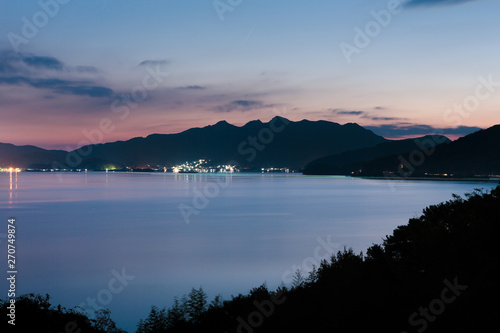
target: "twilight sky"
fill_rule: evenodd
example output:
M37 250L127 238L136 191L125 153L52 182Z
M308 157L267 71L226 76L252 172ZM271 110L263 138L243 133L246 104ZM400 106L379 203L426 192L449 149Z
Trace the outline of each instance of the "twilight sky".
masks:
M435 132L459 136L500 123L500 19L500 2L493 0L415 0L405 1L391 0L308 1L272 0L98 0L59 0L19 1L0 1L0 142L37 145L46 148L73 149L82 144L122 140L154 133L175 133L189 128L209 125L223 119L238 126L256 118L266 122L277 114L293 120L328 120L340 123L355 122L389 138L402 137Z

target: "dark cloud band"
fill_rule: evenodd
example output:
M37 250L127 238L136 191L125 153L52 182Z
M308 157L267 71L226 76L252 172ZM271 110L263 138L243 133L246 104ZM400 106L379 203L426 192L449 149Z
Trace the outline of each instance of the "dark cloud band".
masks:
M15 86L25 85L37 89L48 89L57 94L96 97L94 98L109 97L115 94L112 89L101 86L90 80L82 80L78 78L78 73L98 73L97 68L90 66L84 66L68 67L61 61L53 57L30 55L15 54L10 51L0 52L0 85ZM61 72L65 73L65 79L59 78ZM68 75L74 77L73 79L67 79ZM48 73L51 77L47 78Z
M455 128L439 128L427 125L417 124L404 123L404 124L385 125L373 126L364 126L365 128L370 130L377 134L387 138L402 138L420 135L437 134L443 135L464 136L475 132L481 129L477 127L460 126Z

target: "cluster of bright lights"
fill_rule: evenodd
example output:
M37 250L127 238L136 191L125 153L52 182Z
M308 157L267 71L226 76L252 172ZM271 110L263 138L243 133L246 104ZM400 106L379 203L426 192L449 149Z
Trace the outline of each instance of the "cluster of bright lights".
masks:
M225 173L231 173L240 171L233 165L210 165L208 161L204 159L200 159L196 161L186 162L180 165L176 165L171 168L174 173L185 172L210 173L214 173L218 172Z
M20 172L23 170L20 168L10 167L8 168L0 168L0 172L9 172L11 173L16 172Z
M276 172L289 173L290 171L290 169L288 168L282 168L273 167L269 168L261 168L262 173L269 172Z

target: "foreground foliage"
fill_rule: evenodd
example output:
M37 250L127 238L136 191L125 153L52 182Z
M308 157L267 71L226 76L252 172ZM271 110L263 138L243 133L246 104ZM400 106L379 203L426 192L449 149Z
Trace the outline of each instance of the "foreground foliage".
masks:
M83 332L96 333L101 333L105 332L114 333L125 333L125 331L119 329L111 318L109 310L102 310L96 311L94 319L90 319L80 308L68 309L64 308L59 305L55 307L51 304L49 295L41 296L43 295L28 294L16 298L15 307L15 325L11 325L6 321L10 318L6 315L10 312L8 308L10 305L9 300L4 301L0 300L0 307L2 315L1 332L52 332L79 333Z
M341 332L383 331L388 332L452 332L497 331L500 325L497 319L500 308L497 301L500 295L496 282L500 271L497 242L500 229L500 186L488 193L477 190L463 198L455 196L453 200L426 208L421 217L410 219L409 224L399 227L379 245L370 246L365 256L346 249L339 252L306 277L297 271L291 288L282 287L270 292L265 285L254 289L247 295L233 296L231 300L221 301L220 296L195 316L190 315L188 308L189 300L177 301L172 308L160 310L154 307L147 319L139 324L137 333L162 332L281 332L291 331L316 332L322 331Z
M294 274L292 286L270 291L265 285L253 289L246 295L233 296L229 301L218 296L208 304L206 295L202 289L192 289L188 295L174 301L174 305L168 309L152 306L148 317L138 323L137 333L170 332L236 332L240 333L297 331L308 332L361 332L365 331L386 332L479 332L499 331L500 325L497 318L500 308L498 301L500 294L497 283L500 271L497 241L500 229L500 186L488 193L477 190L463 198L455 196L453 200L426 208L421 217L410 219L407 225L397 227L381 244L371 246L364 255L345 249L332 256L329 261L324 260L318 268L306 275L299 271ZM21 332L69 332L110 332L121 332L111 319L109 311L101 310L92 321L76 308L70 310L51 306L49 296L27 295L17 298L16 307L17 311L16 328ZM13 331L5 319L8 303L3 301L0 305L3 314L2 331Z

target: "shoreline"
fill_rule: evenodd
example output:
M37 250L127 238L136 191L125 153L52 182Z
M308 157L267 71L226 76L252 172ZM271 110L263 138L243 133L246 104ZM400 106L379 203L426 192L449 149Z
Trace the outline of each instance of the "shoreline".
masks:
M500 178L485 178L481 177L475 178L463 178L441 177L393 177L395 178L387 177L365 176L352 176L352 178L372 179L383 180L393 181L394 180L410 180L433 181L454 181L483 182L500 183Z
M119 174L150 174L195 175L256 175L279 176L300 176L311 177L334 178L345 178L362 179L375 180L396 181L403 180L432 181L450 181L473 182L477 182L500 183L500 177L493 177L489 178L483 177L468 177L464 178L454 177L399 177L377 176L362 176L340 175L318 175L304 174L301 172L269 172L247 171L243 171L230 173L216 172L177 173L171 172L163 172L127 171L105 171L101 170L93 171L63 171L24 170L15 172L17 173L59 173L82 174L88 173Z

